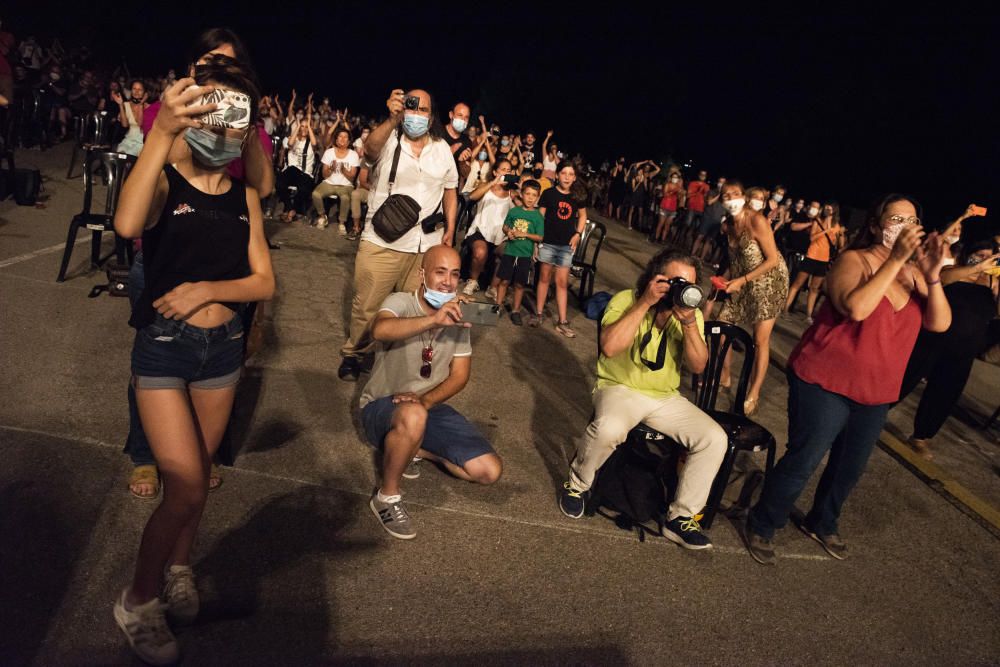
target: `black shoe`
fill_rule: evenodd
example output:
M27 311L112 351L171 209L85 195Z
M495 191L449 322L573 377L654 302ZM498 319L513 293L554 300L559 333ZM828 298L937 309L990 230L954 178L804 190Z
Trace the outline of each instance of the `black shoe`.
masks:
M523 321L520 312L513 312L510 314L510 318L513 324L517 326L523 326Z
M775 565L775 553L772 541L761 536L755 533L744 523L743 530L743 537L749 553L754 560L763 565Z
M836 559L841 560L847 559L849 554L847 545L838 534L824 535L820 535L810 529L803 524L799 526L802 532L820 544L829 555Z
M577 519L581 518L584 514L586 503L586 498L587 492L579 491L572 487L570 482L566 481L560 491L559 500L559 507L563 514L570 518Z
M360 360L356 357L350 356L344 356L338 371L338 376L341 380L353 382L357 381L361 372Z
M662 531L663 536L685 548L695 550L712 548L712 544L708 536L703 533L697 520L692 517L683 517L679 516L664 524Z

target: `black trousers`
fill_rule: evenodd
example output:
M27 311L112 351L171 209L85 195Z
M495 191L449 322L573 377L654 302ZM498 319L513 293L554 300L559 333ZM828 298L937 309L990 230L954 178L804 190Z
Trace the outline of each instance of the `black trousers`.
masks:
M921 379L926 378L927 383L917 409L914 421L913 437L917 439L928 439L935 436L946 420L963 392L976 358L974 354L956 354L954 350L947 354L932 343L923 345L924 340L918 340L904 375L900 396L900 401L911 393ZM922 334L920 339L925 339L926 334Z
M289 167L279 173L276 180L276 188L278 195L284 206L286 211L293 209L299 214L305 214L311 202L311 195L314 185L314 179L309 175L295 167Z

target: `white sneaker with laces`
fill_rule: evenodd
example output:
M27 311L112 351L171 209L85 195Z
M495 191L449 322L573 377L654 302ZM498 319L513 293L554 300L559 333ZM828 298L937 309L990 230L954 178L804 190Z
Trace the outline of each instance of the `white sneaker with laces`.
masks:
M114 617L136 655L145 662L155 665L168 665L176 662L179 657L179 649L175 638L167 624L164 614L167 605L156 598L131 610L126 608L125 601L128 589L124 589L114 606Z
M200 601L191 566L172 565L165 574L165 583L163 593L163 599L167 606L167 615L175 624L191 624L197 616L199 611Z
M495 288L491 286L485 291L484 295L487 299L491 300L495 300L497 293Z
M463 294L467 296L473 296L480 288L476 280L469 280L464 287Z

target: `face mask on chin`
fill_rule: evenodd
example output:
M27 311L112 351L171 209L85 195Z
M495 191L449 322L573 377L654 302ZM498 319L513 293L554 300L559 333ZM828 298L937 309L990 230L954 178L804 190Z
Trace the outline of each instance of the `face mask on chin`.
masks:
M426 285L426 280L425 278L423 283L424 291L424 299L436 310L440 309L445 304L455 299L456 293L452 292L443 292L431 289Z
M242 140L223 136L201 128L189 128L185 133L185 140L192 152L192 156L197 162L213 169L225 166L242 155Z

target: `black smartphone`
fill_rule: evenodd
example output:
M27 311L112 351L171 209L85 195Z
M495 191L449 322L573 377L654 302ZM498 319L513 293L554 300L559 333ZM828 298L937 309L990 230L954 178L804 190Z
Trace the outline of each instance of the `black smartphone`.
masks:
M518 182L519 178L516 174L508 174L503 177L504 182L508 185L514 185Z
M419 106L419 97L415 96L407 96L404 101L404 108L407 110L417 110Z

